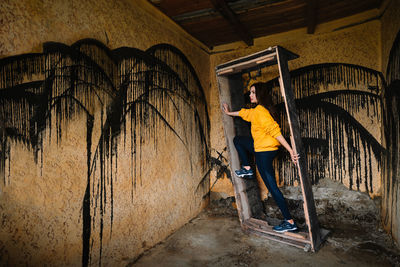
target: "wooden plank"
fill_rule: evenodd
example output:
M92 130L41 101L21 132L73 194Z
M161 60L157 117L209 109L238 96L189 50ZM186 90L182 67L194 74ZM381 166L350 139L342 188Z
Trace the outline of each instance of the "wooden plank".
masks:
M251 233L267 239L279 242L285 244L297 247L301 249L306 249L311 244L306 244L302 242L300 242L293 240L288 239L277 236L267 234L260 231L255 230L248 226L244 225L243 230L244 231L248 233Z
M263 205L260 196L259 188L258 184L257 179L245 179L239 178L232 176L239 180L243 185L243 194L247 196L246 203L249 207L249 212L252 217L256 216L260 216L263 212ZM230 106L232 110L238 110L243 107L245 103L243 95L243 89L242 76L239 72L239 74L231 75L229 81L229 93L231 102ZM232 117L227 117L233 119L234 135L228 137L232 140L236 136L251 136L250 130L247 123L241 119L237 117ZM229 150L237 153L235 146L230 146ZM237 169L239 168L235 168L231 170L232 172ZM255 168L254 164L251 162L252 167ZM241 191L238 192L242 193Z
M242 227L245 232L252 233L265 238L283 243L304 249L305 251L309 251L310 249L315 252L315 250L312 250L311 241L306 233L301 233L302 238L289 238L294 236L290 234L300 234L298 233L293 233L287 232L284 234L276 233L272 231L270 233L265 227L261 227L250 222L256 220L253 218L245 221L242 225ZM320 230L321 240L325 240L330 231L322 228Z
M300 182L302 189L304 204L305 219L309 229L309 235L311 240L312 250L317 250L321 243L321 235L312 192L311 184L308 178L306 170L306 158L300 132L300 126L297 109L295 105L295 99L293 91L291 88L291 83L286 55L286 50L278 46L277 51L278 65L280 76L280 88L285 101L285 106L289 124L290 132L292 137L291 141L293 150L300 155L300 158L297 165L297 169L300 177Z
M229 67L233 68L236 67L240 66L242 63L245 64L246 64L246 62L259 59L259 58L264 56L268 56L274 53L275 53L275 48L277 47L270 47L266 49L255 53L253 54L238 58L224 63L217 66L216 69L218 75L218 72Z
M150 0L151 3L165 13L167 16L172 17L186 13L195 11L200 10L205 10L213 8L212 4L207 0L198 0L194 1L180 0L166 1L154 0Z
M247 70L248 68L255 67L259 67L259 68L271 65L277 64L276 55L276 50L277 46L274 46L250 55L243 57L221 64L216 67L216 71L217 75L229 75L243 71ZM298 58L298 55L295 54L288 51L287 60L290 60ZM264 63L269 62L269 65Z
M229 74L237 73L245 69L253 67L266 62L271 61L276 62L276 57L275 53L268 55L244 62L243 62L218 70L218 75Z
M222 116L222 120L224 127L224 131L226 139L228 149L230 157L230 164L232 181L234 186L235 196L239 217L241 223L245 220L250 218L251 214L246 193L246 188L243 180L235 176L234 170L240 168L240 164L238 155L235 149L234 150L233 138L235 135L234 123L232 118L226 115L221 112ZM230 81L236 77L218 76L217 78L219 87L220 103L226 103L232 107L229 84L230 86Z
M218 10L225 19L229 21L230 24L238 34L243 41L249 46L253 45L253 38L251 35L242 23L241 23L236 15L227 4L224 0L211 0L212 3L216 10Z
M308 233L302 232L298 231L300 232L287 232L283 233L283 235L287 235L295 237L299 239L304 239L302 240L309 239ZM261 220L253 218L250 218L249 221L251 221L259 225L261 226L259 227L267 227L272 229L273 227L266 221Z
M307 233L303 232L290 232L280 233L273 231L273 226L269 225L266 221L260 220L253 218L248 219L244 222L247 226L252 228L255 230L260 231L267 234L277 236L288 239L309 244L311 242Z

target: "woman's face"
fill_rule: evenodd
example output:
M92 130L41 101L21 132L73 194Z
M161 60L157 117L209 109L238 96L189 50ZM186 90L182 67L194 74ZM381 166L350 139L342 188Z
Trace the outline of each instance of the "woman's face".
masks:
M256 103L258 102L256 96L256 90L254 86L251 86L250 91L250 102L252 103Z

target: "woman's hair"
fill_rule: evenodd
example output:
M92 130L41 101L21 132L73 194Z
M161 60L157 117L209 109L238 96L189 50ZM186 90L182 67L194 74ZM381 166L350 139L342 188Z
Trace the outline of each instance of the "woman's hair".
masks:
M251 85L255 87L255 93L258 103L259 104L265 107L270 113L274 120L278 122L278 114L276 109L273 103L272 98L271 92L271 88L268 88L267 84L265 83L259 82Z

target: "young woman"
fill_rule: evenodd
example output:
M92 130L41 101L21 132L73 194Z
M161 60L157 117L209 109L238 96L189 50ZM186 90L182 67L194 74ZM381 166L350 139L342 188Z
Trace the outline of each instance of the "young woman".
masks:
M242 109L239 111L231 111L226 103L223 104L223 110L226 115L233 116L238 116L251 123L251 133L252 137L236 136L234 139L234 143L239 155L243 167L235 172L238 177L244 178L254 175L249 162L248 157L248 153L255 153L256 165L265 184L281 211L285 220L279 225L272 228L277 232L284 232L297 230L297 226L291 216L284 198L276 183L275 174L272 163L277 153L278 148L281 144L287 149L291 156L292 161L296 164L299 156L295 154L290 146L282 135L280 128L276 121L272 115L276 116L272 103L272 98L264 83L256 83L250 87L250 99L251 103L259 104L255 108L247 109Z

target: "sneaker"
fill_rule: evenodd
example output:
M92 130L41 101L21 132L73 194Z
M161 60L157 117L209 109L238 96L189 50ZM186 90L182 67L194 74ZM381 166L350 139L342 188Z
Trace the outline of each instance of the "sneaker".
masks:
M293 231L297 230L297 227L295 223L292 224L285 220L283 221L282 221L280 225L272 227L275 232L282 233L289 231Z
M252 169L247 170L244 168L242 168L238 170L235 170L236 175L241 178L248 176L253 176L253 172Z

